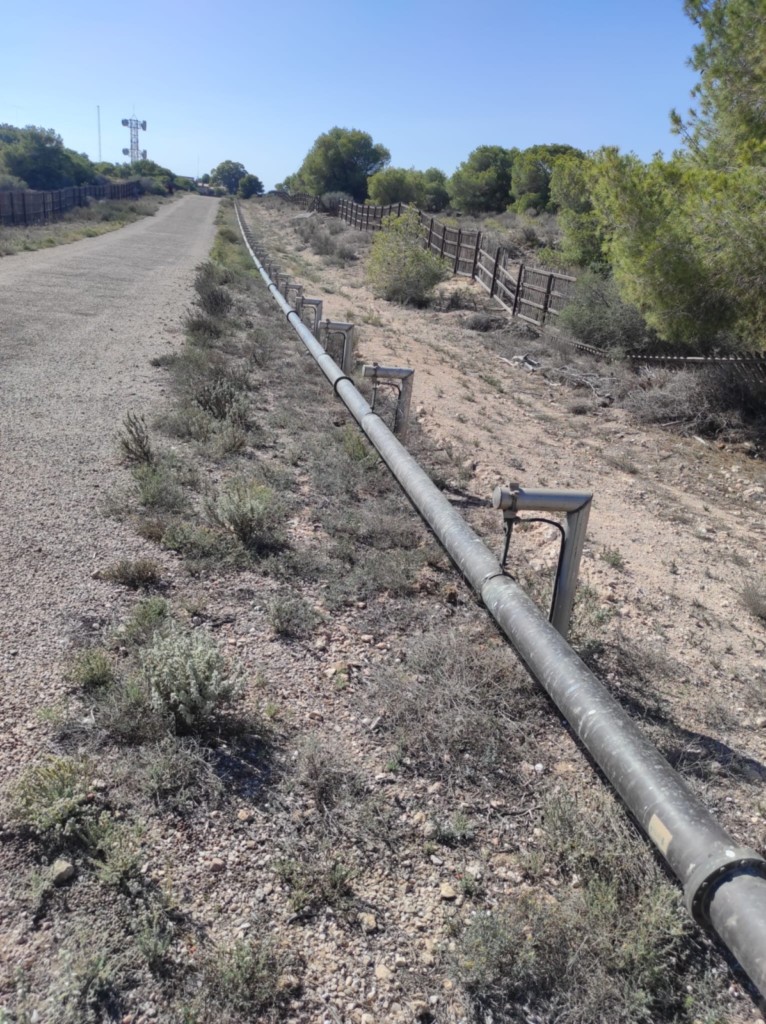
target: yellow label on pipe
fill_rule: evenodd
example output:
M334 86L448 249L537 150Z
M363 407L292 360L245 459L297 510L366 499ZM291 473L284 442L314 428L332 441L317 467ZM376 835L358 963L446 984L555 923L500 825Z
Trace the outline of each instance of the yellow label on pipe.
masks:
M656 814L653 814L648 824L647 832L649 836L663 854L666 854L672 838L672 834L667 827Z

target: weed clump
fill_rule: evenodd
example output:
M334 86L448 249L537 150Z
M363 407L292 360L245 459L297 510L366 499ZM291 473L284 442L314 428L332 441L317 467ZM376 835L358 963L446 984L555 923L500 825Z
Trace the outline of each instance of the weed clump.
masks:
M162 581L161 570L157 563L150 559L141 558L136 560L122 559L104 571L103 578L135 590L147 590L160 585Z
M125 460L130 463L150 465L155 461L155 457L144 417L128 411L123 422L123 430L118 437Z
M742 598L744 605L750 613L761 620L766 621L766 582L754 580L746 584L742 592Z
M433 777L464 777L480 783L485 777L511 770L529 739L522 723L537 699L530 684L509 652L502 648L477 646L457 636L427 635L409 645L402 670L381 672L374 682L375 713L382 715L380 730L394 745L405 762ZM513 702L508 696L512 686L516 691Z
M243 546L252 553L261 554L280 549L284 543L283 525L284 508L273 489L252 479L237 478L231 481L212 506L210 510L214 521L233 533Z
M309 603L303 597L277 597L268 604L268 615L269 621L274 631L279 637L298 638L309 636L319 621L319 616Z
M70 675L73 682L87 691L94 691L106 688L114 682L114 668L112 660L107 652L100 648L91 648L80 653L73 664Z

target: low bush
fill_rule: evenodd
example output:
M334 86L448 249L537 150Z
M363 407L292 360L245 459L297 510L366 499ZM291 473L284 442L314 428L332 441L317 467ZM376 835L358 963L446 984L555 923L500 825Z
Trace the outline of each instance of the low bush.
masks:
M138 501L145 508L157 512L182 512L189 502L186 494L171 466L163 461L150 465L139 465L133 471Z
M442 777L465 776L479 782L487 776L510 769L520 759L528 737L522 722L539 698L511 653L506 648L480 646L455 635L424 635L409 645L403 667L397 670L388 666L376 676L373 687L374 713L382 715L380 729L410 764L431 776Z
M123 559L107 569L102 573L103 578L123 585L131 589L137 590L142 589L146 590L159 585L162 581L161 571L159 565L151 559L142 558L134 560Z
M736 437L766 437L766 381L753 377L748 378L740 375L735 368L723 365L692 371L656 371L649 377L637 378L637 385L626 395L623 405L640 421L674 426L688 433Z
M407 209L400 217L391 216L384 219L382 231L375 234L367 268L367 275L375 293L390 301L421 306L428 302L436 286L450 277L450 271L445 261L424 248L422 235L417 211Z
M637 352L646 350L656 339L636 307L622 300L613 279L590 272L584 272L578 278L575 293L558 317L558 325L573 335L579 341L597 348Z
M525 1019L551 1024L564 1020L576 1024L608 1021L613 1024L689 1024L700 1019L696 1008L706 994L705 956L681 907L679 896L636 831L611 797L604 795L592 807L582 808L573 798L554 795L545 804L543 829L527 860L527 873L537 878L556 878L556 897L531 891L510 902L503 912L488 910L476 914L457 942L456 966L478 1019L509 1023L518 1019L513 1008L525 1006ZM711 1022L724 1019L715 1013L705 1018ZM608 844L597 840L608 834Z
M93 813L88 797L92 769L87 762L69 757L51 757L46 760L27 768L10 792L7 808L7 816L12 823L30 831L39 839L55 848L72 841L79 841Z
M253 479L236 478L231 481L210 507L210 514L216 523L231 531L244 547L253 553L260 554L279 549L284 545L284 508L273 489Z
M268 615L269 621L274 631L278 636L298 638L308 636L314 629L319 621L319 616L310 604L303 598L299 597L282 597L273 599L268 605Z
M766 582L762 580L754 580L746 584L742 592L742 598L744 605L753 615L762 620L766 621Z
M179 733L195 733L208 728L222 707L232 702L242 690L243 678L238 670L229 666L215 644L206 633L198 631L188 632L175 627L165 635L156 635L152 643L140 654L140 680L146 687L151 705L159 714L171 716Z

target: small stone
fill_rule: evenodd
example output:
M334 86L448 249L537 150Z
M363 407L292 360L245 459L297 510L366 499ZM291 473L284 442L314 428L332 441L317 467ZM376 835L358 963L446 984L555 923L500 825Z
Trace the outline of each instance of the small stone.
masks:
M382 981L389 981L393 976L394 971L384 964L380 963L375 968L374 974L377 980Z
M277 991L286 994L298 992L301 988L301 984L299 978L291 974L282 974L277 981Z
M377 931L378 926L377 921L374 915L370 913L359 913L357 919L363 931L367 934L371 934Z
M440 899L447 901L451 901L457 899L457 893L450 883L444 881L440 886Z
M252 821L254 816L252 811L244 808L238 811L237 816L238 820L242 822L248 822Z
M375 1019L373 1015L369 1013L363 1013L361 1017L361 1024L375 1024Z
M220 873L224 871L226 867L226 865L223 859L216 857L211 860L210 864L210 868L212 872L216 873Z
M74 865L69 861L63 858L58 858L51 867L50 872L50 879L54 886L59 886L64 885L75 877L76 871Z

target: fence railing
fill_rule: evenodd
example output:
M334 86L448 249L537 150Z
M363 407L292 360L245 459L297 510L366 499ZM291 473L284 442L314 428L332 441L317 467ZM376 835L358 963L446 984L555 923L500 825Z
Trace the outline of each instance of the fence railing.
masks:
M476 281L514 315L538 326L553 323L573 291L575 278L514 262L504 247L488 251L483 248L483 235L481 231L451 227L426 213L418 211L425 247L447 261L455 275L468 277ZM391 215L399 216L408 208L406 204L393 204L386 206L364 205L343 199L338 206L338 216L354 227L370 231L380 230L384 218Z
M138 182L113 183L95 186L91 185L73 187L52 191L21 190L0 191L0 226L23 226L46 223L59 218L70 209L87 205L90 199L106 199L111 200L133 198L140 194L140 186Z

